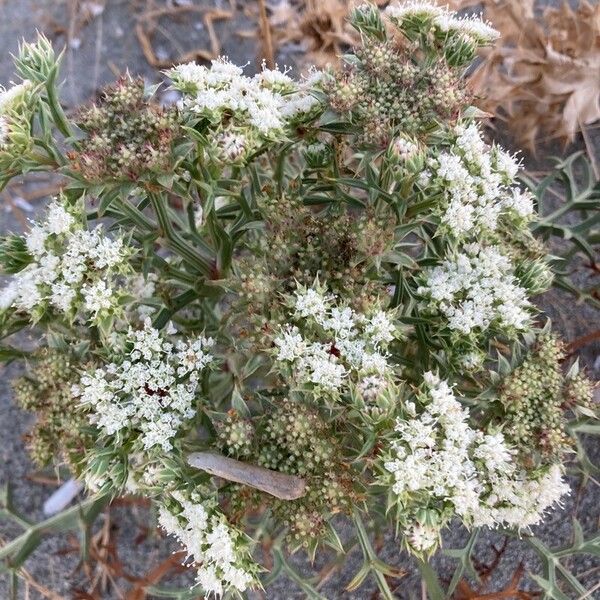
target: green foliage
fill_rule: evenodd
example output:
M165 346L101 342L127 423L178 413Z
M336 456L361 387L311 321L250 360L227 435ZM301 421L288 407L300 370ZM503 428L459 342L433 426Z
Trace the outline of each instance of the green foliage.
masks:
M18 579L19 573L25 562L37 548L46 535L75 530L79 531L83 542L81 546L82 560L86 560L88 548L86 542L89 530L109 501L109 496L93 496L45 520L35 524L31 523L18 513L14 507L10 487L5 486L0 497L0 516L19 525L24 532L0 548L0 573L5 572L10 575L12 583L11 596L14 600L18 599Z
M24 240L21 236L15 235L9 235L4 237L0 238L0 264L4 272L9 273L15 273L20 271L30 263L32 258L28 251Z
M600 241L600 187L588 158L584 153L578 152L563 160L557 160L554 169L537 183L525 176L523 178L537 198L538 210L541 218L532 225L532 230L535 236L550 244L554 259L554 266L555 286L573 295L578 301L587 302L595 308L600 308L597 283L587 287L579 282L583 278L573 278L575 271L581 271L580 260L584 259L584 267L591 270L592 279L597 268L597 260Z

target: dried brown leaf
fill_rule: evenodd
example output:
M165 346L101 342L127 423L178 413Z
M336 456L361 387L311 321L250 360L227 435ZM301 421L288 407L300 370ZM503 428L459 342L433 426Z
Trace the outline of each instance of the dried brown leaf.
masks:
M504 588L504 589L492 592L485 592L485 584L474 589L467 580L463 579L460 581L453 596L453 600L533 600L540 597L539 592L529 592L520 589L520 584L525 572L524 564L520 563L516 568L510 580Z
M183 563L185 556L185 552L180 551L172 555L154 567L145 575L137 579L134 585L125 597L125 600L145 600L147 597L146 589L157 584L168 575L172 573L184 572L187 568Z
M588 125L600 119L600 6L583 1L576 9L565 3L557 8L548 8L540 15L535 15L532 0L484 0L485 15L501 33L501 42L487 53L486 60L475 73L472 82L476 90L483 98L484 108L499 115L526 145L533 149L542 138L560 138L570 143L582 126Z
M348 22L348 13L358 4L362 4L361 0L306 0L292 3L288 0L279 0L269 5L269 20L273 33L274 43L278 49L285 44L294 44L303 49L302 61L307 65L323 66L337 63L344 49L358 42L357 34ZM385 0L377 0L376 4L383 5Z

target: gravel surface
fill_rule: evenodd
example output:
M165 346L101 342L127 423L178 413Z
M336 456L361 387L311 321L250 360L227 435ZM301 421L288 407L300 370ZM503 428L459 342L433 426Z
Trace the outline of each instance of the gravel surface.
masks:
M20 38L33 39L37 28L59 42L71 41L65 56L63 99L68 106L73 106L94 96L99 87L127 69L154 82L159 79L156 70L148 65L133 32L136 23L134 7L143 3L130 0L108 0L102 13L81 26L72 19L71 9L78 2L65 0L0 0L0 83L7 84L12 76L11 52L15 52ZM24 450L23 437L33 418L15 407L11 399L10 380L22 371L23 366L14 364L0 369L0 486L10 483L16 507L34 521L42 518L41 506L55 486L30 479L35 471ZM131 575L142 576L177 548L146 529L149 519L146 508L135 506L118 506L111 513L111 525L118 555ZM57 598L93 598L77 592L77 587L86 592L86 580L78 566L78 554L72 551L73 539L67 535L48 538L27 562L26 567L34 579L57 594ZM587 532L597 532L600 521L600 496L597 485L590 483L578 493L574 492L562 510L554 511L536 533L552 547L568 543L572 534L571 515L576 514ZM189 12L176 24L161 22L165 35L158 37L153 51L160 60L174 56L174 52L208 45L207 29L196 13ZM571 299L555 291L542 297L542 304L557 327L571 340L588 333L599 315L588 308L574 305ZM234 31L251 28L251 22L239 10L234 20L217 24L216 31L226 53L238 64L255 63L256 40L237 36ZM377 588L369 578L354 594L343 591L363 560L357 548L351 550L343 568L332 575L321 591L326 598L370 599ZM421 585L414 561L407 558L390 535L386 535L380 550L381 558L407 572L395 592L398 599L422 598ZM500 589L521 563L528 569L537 570L536 555L523 540L511 539L492 578L491 589ZM269 600L305 598L295 582L282 578L265 591ZM595 585L599 578L600 560L583 556L570 564L577 573L591 573L583 578L587 586ZM481 533L475 554L484 562L494 559L493 546L500 547L502 540L497 533ZM23 229L22 216L7 204L0 206L0 232ZM469 535L459 525L445 532L445 548L462 547ZM302 554L293 558L294 565L308 579L327 563L321 560L312 566ZM598 379L600 349L596 346L586 346L583 361ZM442 576L451 576L454 562L440 554L433 560ZM0 517L0 540L10 539L19 533L19 528ZM229 2L181 2L172 4L229 8ZM33 588L23 588L19 597L32 599L45 597ZM8 579L0 574L0 599L8 598ZM344 521L340 520L341 539L347 540L350 532ZM590 443L590 454L600 461L598 442ZM98 598L110 600L121 596L108 590ZM169 39L176 39L183 48L178 48ZM579 481L573 478L574 491L578 489ZM86 2L91 9L100 3ZM33 205L30 217L40 208ZM154 2L159 7L166 2Z

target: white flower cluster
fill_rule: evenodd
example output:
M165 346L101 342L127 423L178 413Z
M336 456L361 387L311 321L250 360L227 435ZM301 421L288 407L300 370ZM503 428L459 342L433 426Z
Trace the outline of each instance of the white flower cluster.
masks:
M130 269L128 261L131 251L120 238L112 239L106 236L101 226L89 231L83 227L83 217L77 208L64 206L55 200L48 208L45 221L32 226L25 239L27 250L34 260L14 276L0 294L0 310L12 307L38 318L49 308L65 314L69 317L97 323L104 317L114 314L124 294L121 279Z
M239 534L229 527L222 516L211 506L200 501L193 502L187 499L180 493L174 492L173 496L181 508L179 512L174 513L164 507L159 508L159 523L166 533L176 538L187 551L186 563L198 566L197 584L201 586L206 597L223 595L224 592L231 588L243 593L253 582L255 577L246 569L238 547Z
M491 26L490 24L475 16L465 17L458 17L452 13L446 13L434 17L434 25L442 32L454 33L463 36L478 45L487 45L491 44L498 39L500 35L498 31Z
M447 320L449 328L462 334L481 333L492 327L499 327L506 331L524 329L529 325L531 304L527 298L526 290L518 285L518 281L513 272L513 266L509 258L505 256L497 246L482 247L477 244L466 244L462 251L425 272L425 284L418 288L418 293L423 296L429 298L428 309L441 313Z
M361 389L372 390L379 386L374 385L373 376L379 381L392 373L384 352L387 346L398 335L390 313L382 310L375 310L368 315L359 314L349 307L336 305L334 296L326 295L321 289L309 288L298 292L294 295L292 322L274 340L277 362L291 364L294 378L301 385L306 384L331 392L339 392L350 375Z
M194 402L198 386L200 372L212 362L213 358L209 352L215 341L204 337L173 343L166 341L162 333L153 328L148 318L142 330L129 330L124 345L125 350L121 359L82 377L78 385L73 387L73 395L90 408L89 417L90 423L96 425L103 435L120 439L139 439L144 450L160 446L166 453L173 448L173 440L184 421L195 416Z
M497 230L503 216L507 217L512 226L524 228L534 215L534 208L532 195L521 190L513 181L519 170L519 163L509 154L496 146L490 149L485 143L478 128L474 123L467 126L460 125L455 128L456 137L450 149L429 159L428 164L430 171L429 181L420 181L436 189L426 190L430 194L441 193L443 198L441 221L447 232L458 239L479 237L483 234Z
M486 22L476 16L466 17L458 17L455 12L449 11L447 7L439 6L433 3L421 0L411 0L398 5L391 5L386 8L386 15L401 29L415 21L432 26L440 33L450 33L458 35L475 45L488 45L498 39L500 33Z
M502 433L487 433L471 428L468 422L470 414L455 397L450 386L432 373L425 373L426 392L419 398L424 405L421 413L417 417L397 421L391 459L384 463L385 469L392 474L392 490L403 506L415 514L420 510L419 498L425 498L426 506L433 506L432 499L439 503L439 512L445 522L456 513L469 525L494 527L504 525L521 529L536 524L542 519L544 511L556 503L569 491L558 466L554 466L546 474L530 476L521 471L514 459L514 450L509 446ZM407 536L414 549L420 553L436 546L439 536L430 530L412 522L407 524Z
M20 84L14 85L8 89L5 89L0 86L0 152L10 152L14 141L18 147L22 147L28 143L29 137L29 120L30 116L26 108L28 99L33 91L33 85L30 81L26 80Z
M0 86L0 114L4 114L11 110L19 100L31 89L32 85L30 81L25 80L22 84L14 85L8 89L5 89Z
M10 123L8 119L0 114L0 151L6 148L9 142L10 130Z
M284 72L265 68L253 77L244 76L242 69L223 58L213 60L210 68L193 63L180 65L169 71L174 87L183 93L182 107L185 111L207 118L217 129L217 135L214 141L219 158L231 162L246 156L257 148L262 141L284 139L286 127L291 123L312 115L320 103L317 99Z
M400 134L392 143L392 153L402 161L408 161L419 153L419 146L411 139Z
M400 26L404 20L413 18L426 19L432 19L445 13L446 12L443 8L425 0L412 0L398 4L392 4L387 7L385 12L389 18L394 20Z

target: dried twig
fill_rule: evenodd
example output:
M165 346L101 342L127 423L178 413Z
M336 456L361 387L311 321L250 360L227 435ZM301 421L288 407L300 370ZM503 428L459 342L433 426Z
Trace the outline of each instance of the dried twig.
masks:
M267 14L265 0L258 0L259 6L261 41L262 57L266 62L268 68L272 69L275 67L275 63L273 45L271 33L271 29Z
M186 552L180 551L172 555L151 569L147 574L140 578L134 584L132 588L125 597L125 600L146 600L147 596L147 588L155 585L168 574L174 572L180 572L185 571L187 567L183 565L186 556Z
M456 592L454 596L455 600L532 600L541 596L538 592L527 592L519 588L520 583L525 573L524 563L520 563L515 570L511 579L504 589L494 592L485 592L485 587L477 589L473 589L468 582L464 579L458 584Z
M52 591L40 583L25 569L21 568L18 575L22 578L26 585L32 588L38 592L42 597L48 600L66 600L64 597Z
M167 68L177 63L199 60L209 60L217 58L222 50L214 25L215 21L230 19L234 14L230 11L219 9L208 10L204 7L186 5L150 10L145 12L138 16L135 28L135 33L145 58L150 65L159 69ZM152 40L154 33L163 29L159 26L159 20L168 17L178 17L189 13L202 15L202 19L208 33L210 45L208 48L197 48L187 52L182 52L174 59L159 59L154 50Z
M568 346L569 348L569 352L572 353L581 348L585 346L600 340L600 329L592 332L586 335L580 337L570 342Z
M208 452L199 452L188 455L187 462L192 466L224 479L253 487L283 500L292 500L302 497L305 492L306 484L304 480L298 477L274 471L258 466L246 463Z

